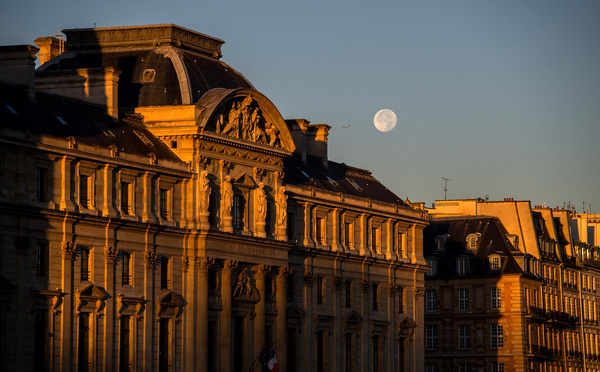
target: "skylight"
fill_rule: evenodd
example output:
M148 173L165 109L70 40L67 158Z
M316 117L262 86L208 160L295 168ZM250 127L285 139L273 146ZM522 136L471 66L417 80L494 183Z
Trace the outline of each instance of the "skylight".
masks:
M67 122L59 115L57 113L55 116L56 118L62 125L67 126Z
M11 106L9 104L5 104L5 106L12 114L17 115L17 113L15 109Z
M361 192L363 192L363 190L354 180L350 178L346 178L353 187L357 190Z
M97 127L101 129L104 134L108 137L115 137L114 133L107 127L102 123L98 121L95 121L94 123Z
M138 131L134 131L134 132L138 137L143 142L148 146L152 146L153 147L154 145L148 138L144 133Z
M326 179L334 186L338 186L338 184L335 180L331 179L328 175L325 175Z

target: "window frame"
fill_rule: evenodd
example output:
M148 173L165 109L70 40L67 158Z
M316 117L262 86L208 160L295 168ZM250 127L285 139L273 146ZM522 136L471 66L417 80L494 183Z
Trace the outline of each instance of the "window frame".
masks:
M437 350L438 348L438 326L436 325L425 325L425 350Z
M492 324L490 327L490 347L495 349L502 348L503 348L503 325L496 324Z
M426 289L425 294L425 311L437 311L437 290L433 289Z
M462 350L466 350L470 348L470 325L459 325L459 343L458 348Z
M499 287L492 287L490 290L490 308L493 309L501 309L502 305L502 297L501 288Z
M459 304L459 310L467 310L469 309L470 295L469 291L470 292L468 288L459 288L458 290Z

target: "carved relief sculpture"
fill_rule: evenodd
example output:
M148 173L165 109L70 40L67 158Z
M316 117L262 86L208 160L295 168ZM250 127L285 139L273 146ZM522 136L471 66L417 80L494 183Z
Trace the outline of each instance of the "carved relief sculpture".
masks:
M231 211L233 200L233 188L231 182L231 176L226 176L222 184L221 189L221 194L222 208L223 216L231 216Z
M267 200L266 193L264 190L264 183L260 182L257 189L256 188L257 195L257 204L258 222L260 223L264 223L266 218L267 212Z
M286 190L285 186L281 186L278 190L277 195L277 223L278 227L286 227L287 223L287 195L285 194Z
M209 209L209 205L210 195L211 191L210 182L207 176L208 172L205 170L200 173L200 197L199 201L200 213L204 213L207 214Z

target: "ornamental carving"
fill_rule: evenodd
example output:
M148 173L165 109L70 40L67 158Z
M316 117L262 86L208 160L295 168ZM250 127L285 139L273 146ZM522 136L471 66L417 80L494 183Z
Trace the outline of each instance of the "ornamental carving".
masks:
M63 259L73 260L75 256L75 252L76 244L72 242L62 242L61 250L62 252Z
M195 265L201 270L208 271L214 266L215 262L214 258L210 257L197 257Z
M271 265L267 265L261 264L262 265L257 265L253 267L253 268L255 279L265 279L265 278L271 269Z
M285 186L280 186L277 192L277 201L276 199L277 207L277 226L282 227L287 227L287 199L286 190Z
M257 212L258 216L258 222L265 222L267 213L267 198L266 193L264 190L264 183L260 182L257 189L256 190Z
M114 264L115 261L117 256L118 250L116 247L110 247L106 246L108 247L104 247L104 254L106 263L113 264Z
M230 274L234 271L238 264L238 261L230 260L226 260L225 262L224 260L223 271L228 273Z
M189 261L189 257L185 256L182 256L181 261L182 272L187 273L188 271L190 262Z
M236 285L233 291L233 297L237 299L246 300L256 301L260 300L260 296L257 289L252 282L250 277L248 268L244 268L238 276Z
M395 294L398 288L398 285L394 283L388 283L388 293L389 297L393 297Z
M222 216L231 216L231 210L233 202L233 198L234 194L230 176L226 176L222 183L221 188L221 198Z
M283 267L278 269L278 273L277 277L280 278L287 279L292 273L292 269L288 267Z
M147 268L152 269L155 267L157 258L157 254L154 252L145 252L145 256L146 266Z
M305 272L304 275L304 282L305 286L310 287L312 286L312 283L314 279L314 274L311 272Z
M280 146L279 131L276 126L264 117L262 110L252 96L249 95L244 98L235 99L225 104L216 115L216 121L210 126L215 132L235 138L238 138L272 146Z
M363 292L364 293L368 293L371 285L371 281L367 279L363 279L361 282L361 288Z
M200 189L200 193L199 204L200 213L208 213L209 207L210 197L211 191L210 182L208 178L208 172L204 169L200 174L199 185Z
M420 298L418 297L423 297L425 294L425 288L423 287L414 287L413 290L413 294L414 292L415 297Z
M336 290L340 290L341 288L342 281L342 277L340 276L335 276L333 277L333 281L334 289Z

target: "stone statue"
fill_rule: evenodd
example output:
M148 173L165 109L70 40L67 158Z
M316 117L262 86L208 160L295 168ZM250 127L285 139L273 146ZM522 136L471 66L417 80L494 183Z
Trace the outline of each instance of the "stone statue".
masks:
M209 209L210 197L211 189L209 180L207 176L208 172L204 169L200 174L200 197L199 204L201 213L207 213Z
M287 196L285 193L286 189L284 185L278 188L277 197L277 225L283 227L287 226Z
M259 125L261 121L262 118L261 113L259 108L258 107L254 109L252 116L252 124L254 128L254 139L256 142L263 143L267 143L267 140L265 132L261 129Z
M265 221L267 213L267 199L266 194L264 190L264 183L260 182L256 191L257 193L257 203L258 221L263 222Z
M241 110L240 110L237 102L233 104L228 116L228 123L223 130L221 134L229 135L238 139L239 135L239 127L241 115Z
M232 178L227 175L222 183L221 190L221 196L223 216L231 216L231 210L233 202L233 188L230 179Z
M274 124L270 123L266 123L265 128L266 134L268 138L269 142L269 145L274 146L278 146L279 144L279 136L278 138L279 131Z
M248 96L242 101L240 106L240 110L242 125L242 138L252 140L252 125L251 116L252 114L251 109L252 101L253 101L251 96Z

